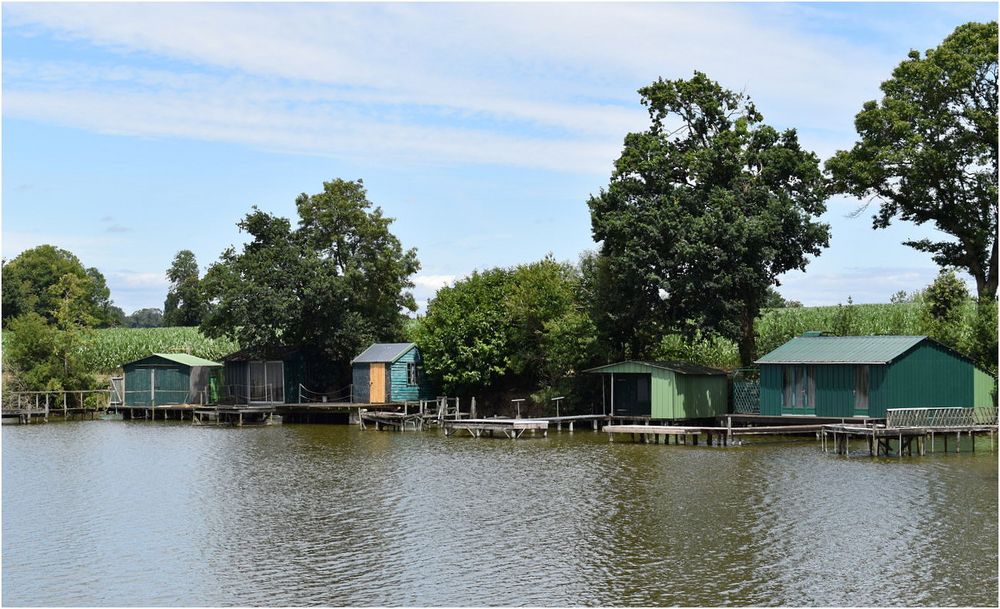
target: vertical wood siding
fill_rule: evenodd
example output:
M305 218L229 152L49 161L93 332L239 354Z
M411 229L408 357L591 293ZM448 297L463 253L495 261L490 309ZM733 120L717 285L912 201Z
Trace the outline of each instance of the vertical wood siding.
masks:
M369 387L370 383L369 374L369 363L359 363L352 366L352 378L353 400L357 403L369 403Z

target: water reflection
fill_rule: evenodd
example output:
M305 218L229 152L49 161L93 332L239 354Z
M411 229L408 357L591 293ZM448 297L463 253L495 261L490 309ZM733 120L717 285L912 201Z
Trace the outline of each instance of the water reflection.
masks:
M345 605L361 606L552 605L993 605L997 597L997 463L995 454L938 455L900 460L825 456L813 442L718 448L609 443L604 435L581 431L519 440L447 438L435 433L362 432L353 427L289 425L256 429L193 428L183 423L84 422L3 428L3 603L9 605Z

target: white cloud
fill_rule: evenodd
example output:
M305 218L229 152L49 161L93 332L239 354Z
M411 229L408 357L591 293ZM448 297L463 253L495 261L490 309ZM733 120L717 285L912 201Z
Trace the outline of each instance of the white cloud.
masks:
M108 279L124 287L135 288L167 288L170 284L164 273L148 272L137 272L128 270L110 271Z
M745 7L726 5L658 4L381 5L327 4L288 5L116 4L13 4L5 7L6 27L48 32L102 46L126 56L137 52L184 62L175 70L16 60L5 63L5 115L128 135L167 136L235 142L276 150L414 164L467 162L533 167L607 175L626 131L644 128L647 121L634 90L658 77L688 77L695 65L730 88L747 89L767 116L780 116L787 125L816 130L850 128L850 119L897 58L884 58L847 41L797 33L790 20L761 18ZM849 144L832 137L826 149Z
M415 285L421 288L426 288L436 290L454 283L456 279L456 275L417 275L411 278L411 279Z

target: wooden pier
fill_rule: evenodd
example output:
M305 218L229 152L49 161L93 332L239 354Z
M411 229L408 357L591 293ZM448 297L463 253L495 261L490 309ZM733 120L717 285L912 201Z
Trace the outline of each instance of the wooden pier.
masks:
M713 445L726 446L733 444L735 438L741 436L816 434L824 428L821 424L794 424L791 425L731 427L709 426L649 425L606 425L603 430L609 435L609 440L613 441L615 434L630 435L635 442L669 444L672 437L675 444L699 445L701 436L705 436L704 443L707 447Z
M464 430L474 437L478 438L487 433L492 436L499 432L509 439L516 439L521 437L525 431L541 431L543 436L547 436L549 421L544 419L525 419L503 418L498 417L485 419L461 419L444 421L443 426L446 436L452 436Z
M997 426L929 427L896 427L845 425L825 425L821 433L821 442L823 451L846 456L850 456L852 439L860 441L862 449L866 449L870 456L912 456L915 448L917 456L923 456L930 452L935 452L935 439L941 439L943 443L943 452L949 452L949 439L953 439L954 452L961 453L961 441L963 437L972 438L971 447L975 452L975 437L988 435L990 439L990 452L994 447L994 437L997 432Z
M278 415L276 407L272 405L265 406L227 406L199 407L194 409L192 421L194 425L234 426L235 427L273 425L282 423L282 417Z

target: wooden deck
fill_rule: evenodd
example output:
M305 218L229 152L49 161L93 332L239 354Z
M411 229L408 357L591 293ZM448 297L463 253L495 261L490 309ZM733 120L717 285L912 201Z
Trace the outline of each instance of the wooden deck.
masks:
M273 425L282 423L282 417L278 415L276 406L212 406L194 408L192 416L192 424L200 426L232 426L236 427Z
M607 425L603 429L609 436L609 440L614 441L615 434L631 436L635 442L669 444L672 437L675 444L684 444L699 445L701 436L705 436L704 442L706 446L715 445L726 446L733 443L734 438L740 436L813 434L820 433L824 426L820 424L795 424L791 425L732 427L708 426L653 425Z
M549 421L545 419L526 419L491 418L487 419L477 419L445 420L443 424L446 436L452 436L464 430L474 437L478 438L487 433L492 436L499 432L509 439L516 439L521 437L525 431L541 431L543 436L547 436Z
M971 447L975 452L975 436L980 435L989 435L991 453L994 447L994 438L998 429L996 425L979 425L936 427L889 427L878 425L869 426L845 424L824 425L820 437L823 451L850 456L852 439L860 440L862 448L867 450L870 456L894 456L901 457L905 453L912 457L915 447L919 457L925 455L929 452L935 452L936 438L942 439L945 452L949 452L949 439L953 438L954 452L961 453L961 441L963 437L972 438Z

